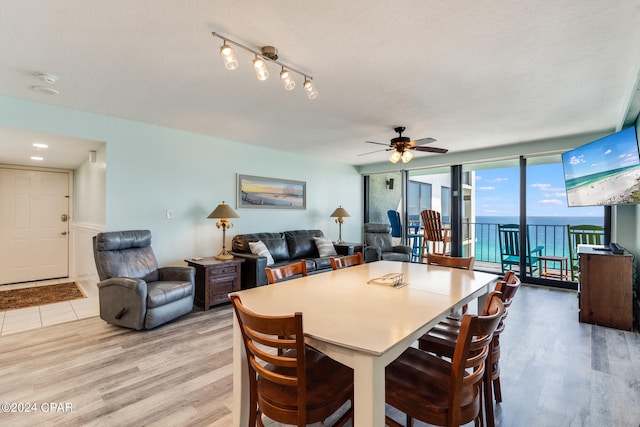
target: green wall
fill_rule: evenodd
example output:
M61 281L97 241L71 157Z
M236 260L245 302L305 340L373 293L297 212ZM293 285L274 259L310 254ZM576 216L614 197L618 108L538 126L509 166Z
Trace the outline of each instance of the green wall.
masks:
M223 200L236 208L236 177L237 173L303 181L307 184L307 206L305 210L259 209L236 209L240 217L232 220L234 226L227 234L227 247L233 235L251 232L317 228L333 239L338 238L338 227L329 216L338 205L342 205L351 215L343 224L343 238L348 241L361 241L362 217L362 178L353 166L310 158L288 153L137 122L73 110L7 97L0 97L0 126L30 130L105 142L105 182L95 192L105 192L104 230L150 229L154 237L154 249L161 264L181 262L184 258L215 255L222 246L222 234L206 216ZM87 194L91 192L85 185L76 183L75 189L82 188L83 200L76 200L74 204L95 203ZM174 210L174 219L169 220L164 216L167 209ZM80 179L90 173L78 173Z

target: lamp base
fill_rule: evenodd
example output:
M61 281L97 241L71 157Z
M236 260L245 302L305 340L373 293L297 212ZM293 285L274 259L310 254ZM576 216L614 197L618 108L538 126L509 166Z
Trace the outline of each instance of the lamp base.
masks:
M347 242L345 241L341 239L340 239L335 243L338 244L344 244Z
M230 260L234 258L234 257L231 253L227 252L221 252L221 253L213 257L216 259L219 260Z

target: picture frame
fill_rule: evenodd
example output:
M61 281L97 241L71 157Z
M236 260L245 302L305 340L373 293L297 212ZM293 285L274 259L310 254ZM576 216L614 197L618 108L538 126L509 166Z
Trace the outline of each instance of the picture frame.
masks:
M306 182L283 179L237 174L237 208L266 209L306 209Z

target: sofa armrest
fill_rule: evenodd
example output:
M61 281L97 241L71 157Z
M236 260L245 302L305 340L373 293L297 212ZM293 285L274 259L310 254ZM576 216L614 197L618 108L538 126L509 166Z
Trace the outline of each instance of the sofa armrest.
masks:
M159 280L162 281L179 281L195 283L195 268L188 266L170 266L168 267L164 267L158 268Z
M372 246L368 246L364 248L364 262L366 263L378 261L380 260L382 256L382 252L380 248Z
M251 253L237 252L230 252L236 257L246 259L241 265L241 289L247 289L265 285L267 284L267 280L265 270L267 266L267 258L263 256L259 256Z

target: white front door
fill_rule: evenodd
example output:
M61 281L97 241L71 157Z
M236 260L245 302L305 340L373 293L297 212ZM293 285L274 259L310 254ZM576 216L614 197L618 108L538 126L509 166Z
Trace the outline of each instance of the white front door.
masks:
M0 168L0 284L68 277L69 231L69 173Z

